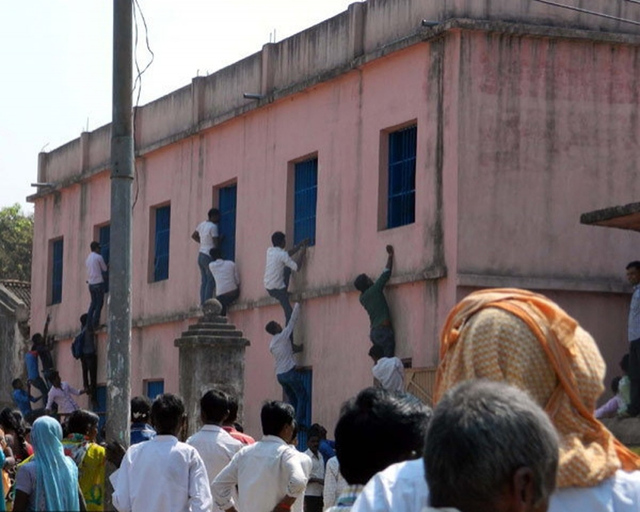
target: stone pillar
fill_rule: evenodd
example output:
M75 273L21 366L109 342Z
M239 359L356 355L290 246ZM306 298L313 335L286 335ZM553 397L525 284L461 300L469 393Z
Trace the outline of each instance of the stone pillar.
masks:
M173 342L179 349L179 383L180 393L185 402L189 422L188 435L192 434L199 428L200 422L199 400L205 392L215 386L219 386L235 394L238 399L239 407L238 417L241 422L243 406L245 355L245 348L251 344L234 325L229 323L227 318L220 316L221 306L217 300L211 298L203 306L204 316Z

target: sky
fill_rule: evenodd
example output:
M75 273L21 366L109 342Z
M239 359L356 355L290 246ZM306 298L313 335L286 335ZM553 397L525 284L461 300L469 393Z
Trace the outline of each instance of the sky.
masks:
M50 151L80 136L81 131L90 131L111 122L112 26L112 2L108 0L27 0L0 2L0 208L19 203L27 213L34 210L25 198L36 191L30 184L37 181L37 160L39 151ZM148 26L149 45L155 56L153 62L142 78L141 106L190 83L193 77L209 74L260 50L265 43L281 40L343 11L356 0L137 0ZM151 57L146 48L142 20L138 15L139 41L136 54L142 68Z

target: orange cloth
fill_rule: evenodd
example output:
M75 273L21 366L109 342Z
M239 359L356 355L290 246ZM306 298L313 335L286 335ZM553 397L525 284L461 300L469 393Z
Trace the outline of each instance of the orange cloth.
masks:
M633 470L640 469L640 459L620 443L594 416L595 403L604 390L603 383L605 364L593 339L573 318L544 296L523 290L511 289L495 289L476 292L463 299L450 313L441 334L440 359L436 382L435 401L439 400L443 393L462 381L474 378L485 378L497 381L505 381L528 392L537 403L546 410L560 436L560 460L557 484L559 488L574 486L591 487L614 475L617 469Z

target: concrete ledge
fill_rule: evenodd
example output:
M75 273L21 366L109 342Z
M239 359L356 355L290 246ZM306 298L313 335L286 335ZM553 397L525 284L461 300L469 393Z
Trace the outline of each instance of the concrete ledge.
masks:
M479 288L520 288L534 290L554 290L584 292L614 293L618 294L627 293L631 290L627 284L622 281L600 278L596 279L578 278L563 278L539 276L533 277L459 273L456 282L457 286Z

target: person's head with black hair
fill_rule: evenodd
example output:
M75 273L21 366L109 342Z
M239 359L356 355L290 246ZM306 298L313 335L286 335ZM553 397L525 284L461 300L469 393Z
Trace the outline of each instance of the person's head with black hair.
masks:
M633 286L640 284L640 261L635 260L627 264L626 269L626 274L628 282Z
M151 409L151 402L147 397L143 396L136 396L131 399L131 423L146 423L149 421Z
M220 213L219 209L215 208L211 208L208 212L208 220L214 223L218 223L220 217Z
M154 401L151 407L151 423L155 428L158 435L171 435L179 438L180 432L184 425L186 417L184 404L181 398L176 395L167 393L158 396Z
M88 437L91 441L95 441L98 432L99 416L96 414L90 411L78 409L72 412L67 419L66 424L66 430L67 434L79 434Z
M61 378L58 371L51 371L49 374L48 380L51 382L52 386L56 388L60 388L62 383Z
M614 395L618 393L619 389L619 385L621 380L621 376L617 376L613 378L611 382L611 390L614 394Z
M209 252L210 258L211 256L212 261L221 260L223 259L221 249L214 247Z
M417 458L422 454L425 436L432 410L415 399L410 399L383 389L370 387L362 391L355 397L343 404L339 420L335 429L335 447L342 475L350 485L364 485L373 475L394 463Z
M629 366L629 355L627 352L622 358L619 364L620 368L626 376L628 374Z
M379 345L373 344L370 348L368 354L374 362L375 363L377 363L379 359L385 357L384 353L384 349Z
M284 233L279 231L277 231L272 234L271 239L273 247L277 247L284 248L286 244L286 237Z
M32 346L32 350L34 350L38 347L44 344L45 342L43 335L40 333L35 333L31 338Z
M275 321L271 321L267 323L265 327L265 331L269 334L273 336L280 333L283 329L281 325L277 322Z
M281 401L274 401L266 401L263 405L261 412L261 422L264 435L270 435L279 437L288 443L291 441L295 425L295 411L292 405Z
M231 392L227 392L227 403L229 412L227 416L224 420L222 424L225 426L233 426L237 419L239 406L237 398L235 394Z
M354 285L356 289L362 293L367 290L374 284L372 280L367 274L363 273L363 274L358 275L354 281Z
M100 243L96 241L92 241L90 245L90 248L91 252L95 252L99 254L101 249L100 244Z
M7 407L0 411L0 428L6 433L4 434L15 436L14 447L13 445L14 454L19 460L23 460L29 456L26 438L26 425L23 417L19 410Z
M12 381L12 385L13 389L15 389L19 390L24 388L24 385L21 379L19 378L17 378Z
M228 395L220 389L211 389L204 394L200 400L201 418L203 424L208 425L216 425L220 426L229 414L229 404Z

